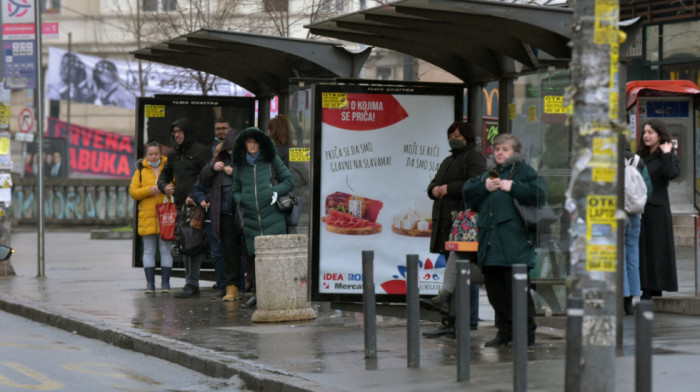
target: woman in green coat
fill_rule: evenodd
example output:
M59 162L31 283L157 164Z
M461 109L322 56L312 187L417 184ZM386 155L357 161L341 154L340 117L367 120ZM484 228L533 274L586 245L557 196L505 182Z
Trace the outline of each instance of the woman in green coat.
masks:
M535 206L543 204L546 198L544 183L535 170L524 162L520 155L521 143L513 134L501 134L494 139L494 156L489 159L487 172L470 180L464 185L463 192L465 203L473 209L479 212L477 223L478 229L478 263L483 273L489 301L495 311L495 321L498 332L496 337L486 343L487 348L507 345L512 339L512 265L517 264L526 264L529 270L535 266L535 233L526 230L524 223L513 203L514 197L523 205ZM528 290L528 344L533 345L535 340L534 303Z
M232 156L234 168L232 196L242 214L243 224L243 232L245 239L247 252L252 260L253 271L247 271L250 276L254 276L254 238L260 235L279 235L286 234L286 216L278 210L274 201L278 197L286 195L295 188L295 182L293 177L278 155L276 147L270 137L256 127L249 127L239 134L234 144ZM243 307L255 306L257 297L253 296ZM276 179L276 185L272 184L274 175Z

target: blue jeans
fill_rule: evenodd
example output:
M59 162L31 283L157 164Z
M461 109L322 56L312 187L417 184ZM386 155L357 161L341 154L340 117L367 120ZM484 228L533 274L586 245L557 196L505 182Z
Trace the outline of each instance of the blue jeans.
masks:
M629 213L625 224L624 245L623 292L625 297L640 295L640 282L639 259L639 242L641 227L641 218L640 214L631 215Z
M470 284L470 325L474 326L478 326L479 310L479 284Z
M172 268L173 262L171 250L171 242L162 240L158 234L142 236L143 244L143 268L156 267L155 257L157 245L160 253L160 261L161 267Z
M207 220L205 223L205 227L210 247L211 253L214 262L216 285L217 283L217 289L221 290L225 290L225 278L223 270L223 247L221 242L217 241L213 238L211 221Z
M446 262L446 266L444 274L442 290L453 294L455 290L457 276L456 263L457 256L455 253L451 258L449 253L445 254ZM478 325L479 309L479 284L470 284L470 325L474 326ZM475 261L476 254L470 254L467 256L474 258L473 263Z

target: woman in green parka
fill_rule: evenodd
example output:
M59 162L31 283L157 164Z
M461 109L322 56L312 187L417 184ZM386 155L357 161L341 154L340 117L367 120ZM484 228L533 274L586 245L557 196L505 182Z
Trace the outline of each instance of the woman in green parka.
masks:
M295 188L295 182L293 177L278 155L276 147L270 137L256 127L249 127L239 134L234 144L232 156L234 169L232 196L242 214L244 227L243 232L245 239L247 252L254 264L254 238L260 235L279 235L286 234L286 216L278 210L274 201L277 197L286 195ZM255 295L241 307L249 307L256 305L256 299ZM273 175L276 175L277 183L272 185ZM247 271L253 277L255 271Z
M478 229L478 263L483 272L489 301L495 311L495 321L498 332L496 337L486 343L487 348L507 345L512 339L512 265L517 264L525 264L529 269L535 267L535 233L527 231L522 220L513 203L515 197L522 205L541 206L546 198L545 185L534 169L525 163L519 153L521 149L521 142L513 134L501 134L494 139L494 154L488 161L488 172L471 179L464 185L463 192L464 200L469 207L479 212L477 223ZM534 303L528 290L528 345L534 344L535 337L534 310Z

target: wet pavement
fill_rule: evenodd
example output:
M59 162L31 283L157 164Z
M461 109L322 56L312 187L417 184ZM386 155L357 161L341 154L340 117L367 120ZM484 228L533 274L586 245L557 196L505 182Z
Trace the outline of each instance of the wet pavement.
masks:
M211 282L203 282L201 298L181 300L165 294L146 295L143 269L131 268L131 240L95 240L86 232L47 232L45 236L45 279L37 278L37 236L35 232L21 232L12 234L12 245L16 252L11 261L18 276L0 279L0 309L125 348L166 359L211 376L226 378L239 374L250 390L319 391L393 390L422 391L429 389L491 391L512 391L512 348L484 348L482 344L494 336L493 313L482 290L480 316L483 320L477 331L471 331L471 380L456 383L456 340L445 338L420 340L420 369L407 369L406 324L404 318L379 315L377 319L377 360L364 360L363 313L334 309L327 303L313 303L318 318L312 321L266 324L251 323L252 309L240 309L238 301L226 303L211 299ZM700 359L700 318L676 314L656 313L654 320L653 387L658 390L694 390L700 379L694 366ZM535 391L561 391L564 384L565 344L563 330L541 327L537 330L537 344L528 351L528 389ZM615 391L634 391L634 318L626 317L624 324L624 345L617 353ZM679 248L680 296L691 296L694 288L692 250ZM173 278L173 288L182 288L185 279ZM422 321L421 331L434 327L434 322Z

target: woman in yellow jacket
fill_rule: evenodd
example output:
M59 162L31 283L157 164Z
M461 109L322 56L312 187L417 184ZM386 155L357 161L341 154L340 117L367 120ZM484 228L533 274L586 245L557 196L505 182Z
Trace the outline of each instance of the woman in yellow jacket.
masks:
M138 202L138 234L143 240L143 255L142 259L147 282L146 294L152 294L155 290L155 257L156 245L158 244L160 252L161 274L162 279L161 286L161 292L166 293L170 291L170 285L169 281L172 269L173 261L171 253L171 242L161 240L156 210L156 205L165 202L165 196L159 189L156 184L159 175L166 162L167 158L161 155L161 145L157 142L149 142L146 147L146 158L138 162L136 171L130 185L130 196Z

